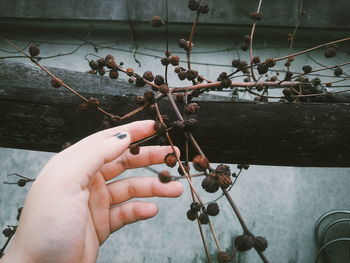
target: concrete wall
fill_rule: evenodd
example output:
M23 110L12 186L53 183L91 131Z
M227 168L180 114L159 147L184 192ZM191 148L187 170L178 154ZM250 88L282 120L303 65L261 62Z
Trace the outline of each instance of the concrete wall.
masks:
M335 209L349 209L348 190L350 186L349 169L332 169L252 166L248 171L244 172L233 189L232 194L254 234L265 236L270 243L266 255L272 263L306 263L313 262L316 253L313 238L313 229L315 221L325 212ZM102 247L98 262L160 262L206 262L197 227L194 223L187 220L185 214L190 203L190 196L188 188L180 199L173 200L155 199L161 210L156 218L128 226L114 234L110 238ZM131 42L132 36L130 31L63 31L53 30L47 31L35 28L23 30L18 26L16 30L5 30L6 36L23 48L27 42L39 43L43 56L69 52L82 43L81 39L86 39L110 48L98 48L98 55L103 56L111 52L118 61L123 61L126 67L134 67L140 74L146 70L152 70L157 74L164 72L155 56L161 56L164 49L164 34L145 34L137 31L137 42ZM209 36L199 30L199 34L195 37L195 47L193 57L194 67L210 79L215 79L223 71L231 72L230 64L233 57L247 58L248 54L239 50L240 37L248 31L235 28L235 34L216 35ZM47 153L0 148L0 181L10 180L5 175L14 172L30 177L35 177L52 154ZM0 184L0 225L3 229L7 224L15 224L17 208L23 203L28 186L23 188ZM223 247L232 249L232 238L242 232L235 217L225 200L220 199L221 214L213 222ZM84 71L89 69L84 56L95 51L92 45L85 45L74 54L41 61L44 65ZM288 53L284 39L275 39L262 35L257 39L255 53L264 58L284 55ZM348 60L350 53L342 52L335 58L325 60L321 51L316 51L310 56L323 64L336 64ZM260 261L253 250L239 255L239 263L255 263ZM307 55L296 59L292 69L299 71L302 65L307 64L318 67ZM176 40L188 34L172 34L169 48L184 59L184 53L176 47ZM297 41L295 51L311 46L322 38L330 37L322 35L309 41ZM143 176L152 175L148 170L139 169L125 172L122 176ZM183 85L171 71L168 78L173 85ZM219 194L209 195L200 190L204 200L209 201L215 198ZM0 50L14 51L4 41L0 41ZM133 57L135 46L139 47L135 56L142 63L139 68ZM16 55L0 51L0 57ZM209 230L205 227L206 235L210 241ZM333 72L329 71L321 74L331 76ZM14 5L16 1L6 2L9 6ZM210 252L215 253L213 241ZM194 183L200 188L200 179ZM4 244L4 238L0 237L0 244ZM242 98L251 98L246 93ZM232 170L236 170L235 165L231 164ZM283 62L278 67L283 68ZM156 166L159 170L164 167Z

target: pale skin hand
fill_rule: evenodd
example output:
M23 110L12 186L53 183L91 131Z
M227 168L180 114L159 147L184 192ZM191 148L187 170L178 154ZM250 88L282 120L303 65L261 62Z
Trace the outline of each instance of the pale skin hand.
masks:
M105 184L108 180L112 179L127 169L162 163L165 155L173 150L170 146L153 146L141 147L140 154L131 156L128 149L130 143L155 133L154 126L154 121L140 121L106 130L89 136L53 157L40 173L29 191L15 236L1 263L19 262L24 263L57 263L86 263L95 262L98 253L99 247L108 237L113 232L128 224L153 217L157 212L157 206L152 203L137 201L124 202L134 198L159 196L166 197L179 197L183 191L182 185L177 182L163 184L155 177L133 177ZM126 134L126 138L120 139L113 136L118 133Z

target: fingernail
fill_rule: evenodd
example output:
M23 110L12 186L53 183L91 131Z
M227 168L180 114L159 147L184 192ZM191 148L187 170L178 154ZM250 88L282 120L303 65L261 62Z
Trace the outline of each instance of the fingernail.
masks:
M117 137L119 139L123 139L128 136L127 135L126 133L125 133L118 133L113 136Z

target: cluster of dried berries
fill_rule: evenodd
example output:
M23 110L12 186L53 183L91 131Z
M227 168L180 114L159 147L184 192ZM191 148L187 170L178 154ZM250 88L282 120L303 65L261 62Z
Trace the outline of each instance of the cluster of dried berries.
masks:
M275 66L276 64L276 62L274 58L267 58L264 63L258 64L257 69L257 70L260 75L265 74L269 71L269 68L271 68Z
M90 60L89 63L91 70L87 71L87 73L93 74L97 74L97 73L102 76L107 72L105 68L106 67L109 71L109 77L112 79L117 79L119 76L119 67L116 62L114 56L113 56L109 54L104 58L100 58L97 60ZM122 64L122 63L123 62L119 63Z
M221 91L222 89L231 87L232 82L227 73L226 72L222 72L216 80L221 82L221 84L218 88L217 86L217 90Z
M87 110L99 107L100 101L96 98L92 97L85 102L81 104L80 105L79 107L82 112L86 112Z
M226 165L220 164L214 171L214 172L206 176L203 180L201 185L204 190L210 193L214 193L215 192L220 188L225 189L232 185L231 173L230 168Z
M244 235L237 236L235 239L235 245L239 251L245 251L249 250L254 247L257 251L261 252L265 251L268 246L268 244L267 240L263 237L257 236L259 237L254 237L253 235L249 234L242 234Z
M169 172L164 170L164 171L159 172L158 176L159 180L163 183L167 183L171 181L172 181L172 177Z
M236 71L243 71L241 72L246 74L249 73L248 67L248 63L246 61L238 59L233 59L232 62L232 66L238 70Z
M220 210L218 204L215 202L209 203L206 208L199 203L198 202L194 202L190 205L190 209L189 209L186 214L188 219L191 221L198 219L201 224L208 224L209 222L209 216L215 216L219 214Z

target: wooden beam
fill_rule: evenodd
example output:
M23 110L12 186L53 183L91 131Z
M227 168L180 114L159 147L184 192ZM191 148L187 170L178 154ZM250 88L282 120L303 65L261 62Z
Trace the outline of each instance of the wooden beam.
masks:
M241 103L226 101L215 101L215 96L200 102L199 125L193 133L211 162L301 166L334 167L350 167L350 103L319 104L314 103L302 104L276 103ZM1 61L0 66L0 146L14 148L58 152L64 142L74 142L92 133L102 129L103 115L99 112L93 110L83 113L78 110L80 99L68 92L50 87L50 78L32 65ZM103 107L115 114L122 115L135 108L135 96L143 93L146 88L137 88L121 80L112 80L106 77L101 80L98 76L60 69L50 68L59 77L87 97L91 96L99 98ZM171 120L176 120L167 100L163 100L159 103L163 113L168 114ZM148 109L132 117L129 121L153 118L154 114ZM183 134L173 134L177 145L183 147Z

